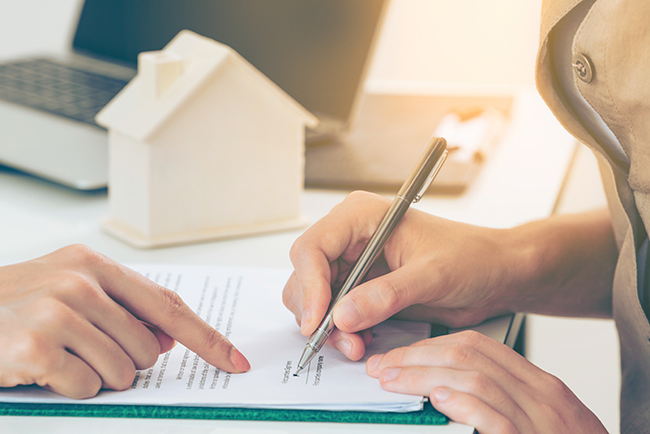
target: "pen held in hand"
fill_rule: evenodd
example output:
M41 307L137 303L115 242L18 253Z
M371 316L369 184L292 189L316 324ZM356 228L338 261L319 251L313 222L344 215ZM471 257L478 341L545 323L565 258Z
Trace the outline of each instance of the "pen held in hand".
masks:
M323 346L334 328L333 309L344 296L353 288L359 284L381 252L388 239L411 204L419 201L439 171L447 156L446 143L445 139L438 137L434 137L430 141L408 177L392 202L378 227L350 271L336 297L332 302L323 320L308 341L303 352L294 375L298 375L310 362Z

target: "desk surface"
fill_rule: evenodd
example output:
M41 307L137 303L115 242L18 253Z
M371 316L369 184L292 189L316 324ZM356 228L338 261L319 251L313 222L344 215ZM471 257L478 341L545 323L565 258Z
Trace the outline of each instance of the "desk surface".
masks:
M71 243L83 243L121 262L130 262L241 265L273 267L291 267L288 254L291 244L302 231L293 231L246 238L152 250L136 250L103 233L99 226L99 220L108 213L106 192L83 193L75 191L9 170L0 170L0 237L2 244L0 263L27 260ZM473 184L462 196L428 196L415 206L419 209L464 222L502 228L549 216L553 210L575 150L575 142L558 124L532 89L520 93L517 97L510 126L502 141ZM331 432L404 432L472 433L472 428L453 423L445 427L357 425L255 422L165 420L144 420L0 417L0 432L31 432L35 431L83 433L100 423L103 429L128 433L190 432L194 434L218 432ZM345 197L345 191L308 190L304 196L304 212L314 223Z

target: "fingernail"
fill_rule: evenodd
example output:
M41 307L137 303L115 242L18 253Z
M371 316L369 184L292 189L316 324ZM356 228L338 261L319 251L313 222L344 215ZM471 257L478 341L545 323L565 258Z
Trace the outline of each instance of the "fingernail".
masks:
M233 347L231 351L230 359L233 364L238 371L243 372L250 370L250 364L247 359L243 355L243 354Z
M348 357L350 357L352 348L352 344L349 340L345 339L343 339L336 342L335 346L337 350L338 350L343 354Z
M305 329L311 318L311 314L309 309L308 308L304 308L302 312L301 325L301 331Z
M367 367L370 372L374 372L377 368L377 367L383 356L383 355L378 354L370 357L367 362Z
M346 300L338 305L336 309L338 314L346 325L353 328L363 320L362 316L357 306L354 302L350 300Z
M387 368L382 371L381 375L382 381L387 382L391 381L398 376L401 371L401 368Z
M450 396L450 392L448 389L444 388L436 388L434 391L433 396L436 402L445 402L448 398Z

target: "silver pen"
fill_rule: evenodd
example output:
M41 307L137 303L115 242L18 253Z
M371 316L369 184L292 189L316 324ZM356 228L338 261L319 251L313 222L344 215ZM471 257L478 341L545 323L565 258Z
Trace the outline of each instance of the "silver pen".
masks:
M359 284L381 252L388 239L411 204L419 201L439 171L447 156L446 143L445 138L435 137L430 141L413 169L394 199L375 232L353 266L336 297L330 305L326 315L316 330L311 336L306 345L294 374L295 377L306 367L323 346L334 328L333 310L340 300L353 288Z

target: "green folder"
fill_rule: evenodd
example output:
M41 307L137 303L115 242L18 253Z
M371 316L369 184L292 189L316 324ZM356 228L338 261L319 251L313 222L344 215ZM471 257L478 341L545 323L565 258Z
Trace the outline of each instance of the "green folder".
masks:
M0 403L0 415L9 416L41 416L147 418L243 420L322 422L399 424L418 425L442 425L448 423L448 418L436 410L427 401L423 410L405 413L383 412L335 411L260 409L242 408L167 406L67 404L5 403Z

